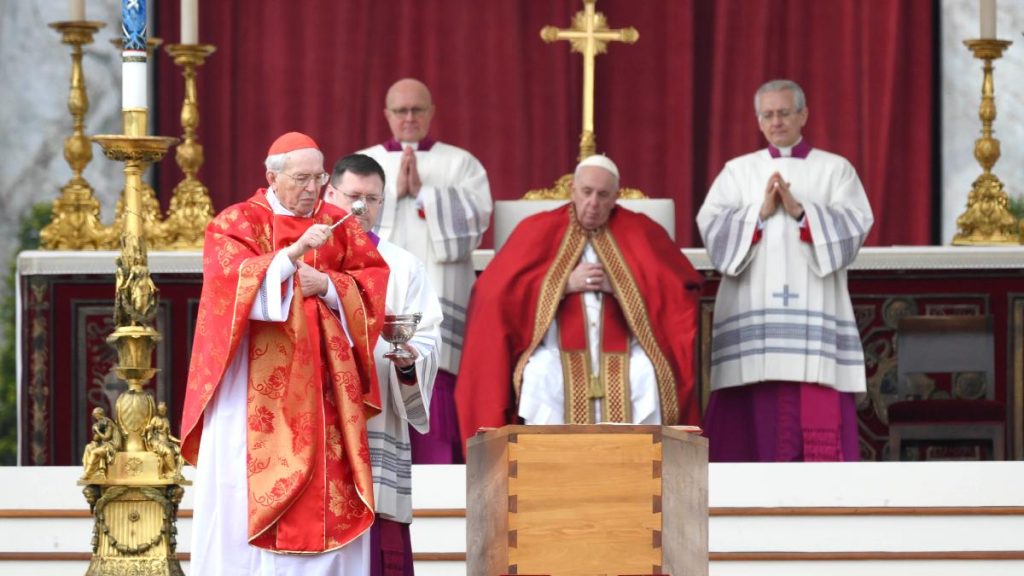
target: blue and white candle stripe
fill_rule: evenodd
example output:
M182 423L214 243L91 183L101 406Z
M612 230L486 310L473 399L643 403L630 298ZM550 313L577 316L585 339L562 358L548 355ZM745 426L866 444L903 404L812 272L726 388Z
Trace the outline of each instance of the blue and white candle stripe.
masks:
M122 108L126 110L133 109L144 109L148 107L147 43L147 23L146 0L122 0L122 62Z

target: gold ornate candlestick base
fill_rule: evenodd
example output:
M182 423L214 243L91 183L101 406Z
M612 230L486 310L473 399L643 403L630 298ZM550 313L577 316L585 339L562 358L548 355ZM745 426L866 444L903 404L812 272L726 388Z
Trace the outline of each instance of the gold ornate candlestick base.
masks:
M100 221L100 206L82 172L92 159L91 143L84 133L84 117L90 108L82 65L82 47L93 42L93 36L106 23L90 21L51 22L50 27L61 33L63 42L72 46L72 65L68 108L73 120L73 133L64 142L64 156L73 171L73 176L61 190L61 196L53 203L51 223L41 230L41 246L46 249L60 249L101 248L108 240L108 233Z
M146 110L125 111L125 131L133 135L103 135L94 137L109 159L125 162L124 216L120 238L121 254L117 260L114 311L115 330L107 339L117 350L119 360L114 372L128 383L128 389L116 400L114 419L106 418L101 409L94 413L93 439L83 454L83 475L79 482L94 514L93 554L86 576L133 574L143 576L184 576L176 555L176 513L187 483L181 474L180 440L173 438L164 403L156 406L152 396L142 388L158 371L151 364L154 349L161 338L152 326L157 306L156 288L148 271L141 173L145 165L160 160L178 139L137 135L144 130Z
M164 48L174 59L174 63L181 67L185 82L185 94L181 112L181 122L183 129L183 142L176 148L176 160L185 176L174 189L167 218L164 224L164 237L168 243L165 247L179 250L202 249L205 229L213 215L213 206L206 187L195 175L204 162L203 147L197 140L196 133L200 118L196 85L196 68L204 63L206 58L215 51L215 46L204 44L195 45L173 44Z
M982 137L976 140L974 154L984 172L976 179L968 196L966 211L957 218L958 231L951 242L955 245L990 245L1019 244L1019 239L1016 220L1009 211L1009 200L1002 184L991 170L1000 157L1000 142L993 137L992 125L996 117L992 60L999 58L1011 42L991 39L965 40L964 44L973 52L974 57L984 61L983 70L982 100L979 110L979 117L982 122Z

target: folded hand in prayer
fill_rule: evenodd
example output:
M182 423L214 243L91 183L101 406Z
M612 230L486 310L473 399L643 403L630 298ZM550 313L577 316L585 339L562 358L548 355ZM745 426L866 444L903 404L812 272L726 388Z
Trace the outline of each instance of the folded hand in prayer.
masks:
M411 147L406 147L403 151L396 186L396 191L398 199L408 195L414 198L418 197L422 184L418 170L415 152Z
M786 182L779 172L774 172L770 178L766 186L764 201L760 213L760 217L763 222L777 211L780 202L786 213L792 217L799 219L804 211L802 204L793 196L790 190L790 183Z
M566 294L587 291L612 293L613 290L600 263L596 263L580 262L577 266L570 274L565 291Z

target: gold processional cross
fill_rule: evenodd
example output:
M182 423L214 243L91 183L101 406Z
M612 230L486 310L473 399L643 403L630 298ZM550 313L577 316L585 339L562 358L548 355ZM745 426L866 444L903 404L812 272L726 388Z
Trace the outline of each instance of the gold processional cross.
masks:
M618 41L630 44L635 43L639 37L637 30L631 27L615 30L609 29L605 16L601 13L595 11L596 0L584 0L584 10L575 14L571 28L562 30L554 26L545 26L540 33L542 39L549 43L565 39L571 43L571 51L583 54L583 130L581 135L579 161L596 153L596 145L593 122L594 94L594 66L596 56L606 52L608 42Z
M638 31L632 27L615 30L609 29L604 14L595 11L596 0L584 0L584 10L574 15L571 29L560 29L554 26L545 26L540 33L541 38L548 43L565 39L570 42L572 51L583 55L583 128L580 139L579 161L596 153L596 141L594 133L594 73L596 56L607 52L607 42L619 41L631 44L637 42L639 35ZM530 190L522 198L527 200L548 199L568 199L573 174L565 174L557 180L552 188ZM633 188L620 188L620 198L646 198L645 193Z

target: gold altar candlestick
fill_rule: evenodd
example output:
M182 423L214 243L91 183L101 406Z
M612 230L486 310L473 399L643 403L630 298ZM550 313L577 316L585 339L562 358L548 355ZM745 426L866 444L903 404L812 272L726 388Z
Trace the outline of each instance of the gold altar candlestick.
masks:
M51 222L40 231L41 246L45 249L62 249L99 248L107 242L107 232L100 221L100 206L82 172L92 159L91 143L84 133L84 116L90 109L82 63L83 46L92 43L94 34L106 23L91 21L51 22L50 27L61 33L63 42L72 46L71 58L72 62L68 108L73 120L73 134L64 140L64 156L73 171L72 179L61 189L61 195L53 204Z
M958 231L952 240L952 245L991 245L1018 244L1020 240L1016 228L1016 220L1009 211L1009 199L998 177L990 171L1000 157L1000 141L993 137L992 125L996 117L992 60L999 58L1011 42L992 39L964 40L974 57L984 61L983 70L982 97L978 115L982 122L982 135L975 143L974 155L984 171L974 182L968 196L966 211L957 218Z
M118 362L113 371L129 386L116 400L113 422L95 413L94 437L83 453L84 473L79 482L94 513L93 555L86 576L126 574L177 576L184 574L176 557L176 513L187 482L181 474L180 442L171 435L165 406L156 407L153 398L143 387L159 370L151 365L153 352L161 337L153 325L158 302L156 287L149 273L143 205L142 173L147 165L161 159L178 139L145 135L147 113L145 109L124 110L125 135L101 135L93 137L109 159L124 162L125 179L123 219L120 229L121 253L117 260L114 311L115 330L107 339L117 350ZM96 430L101 424L112 431L108 438Z
M147 221L146 194L142 174L148 165L161 159L178 139L147 135L146 78L148 55L160 41L146 41L147 32L145 3L123 2L122 99L123 134L94 136L107 158L124 163L125 183L121 205L115 226L121 249L115 269L114 331L106 340L116 348L118 359L113 372L129 386L114 402L114 420L106 418L101 408L94 409L93 438L83 452L83 475L79 481L94 518L92 554L86 576L110 576L130 574L141 576L184 576L176 554L176 515L187 482L181 473L183 463L179 440L173 436L165 402L156 407L152 396L143 387L158 371L152 364L153 352L161 337L153 325L158 304L156 287L148 271L147 234L153 221Z
M202 248L206 226L213 217L213 206L207 189L196 175L204 161L203 148L195 136L200 119L196 85L196 68L204 63L206 58L215 51L215 47L207 44L171 44L164 49L173 57L175 64L181 67L185 82L185 92L181 113L181 122L183 130L183 142L176 148L176 160L185 175L184 179L175 187L164 226L167 248L182 250Z
M142 219L148 241L154 248L163 247L166 243L162 221L162 209L155 191L147 182L140 180L141 188L141 209L137 212L142 215ZM118 249L124 225L127 191L125 188L115 206L115 215L108 238L106 249ZM148 114L143 113L139 118L128 116L124 117L125 127L125 134L145 135L148 130ZM164 41L160 38L150 37L147 41L147 59L152 61L154 53ZM123 40L119 37L109 40L120 52L123 46ZM140 166L140 175L148 171L149 164L145 163Z
M542 39L548 43L560 40L570 41L572 51L582 54L584 67L583 72L583 107L582 128L579 157L580 161L596 153L596 139L594 131L594 89L595 59L597 55L605 53L609 42L617 41L629 44L637 42L639 35L636 29L631 27L617 30L609 30L605 15L596 11L595 4L596 0L584 0L584 10L575 14L572 25L569 29L559 29L554 26L545 26L540 33Z

